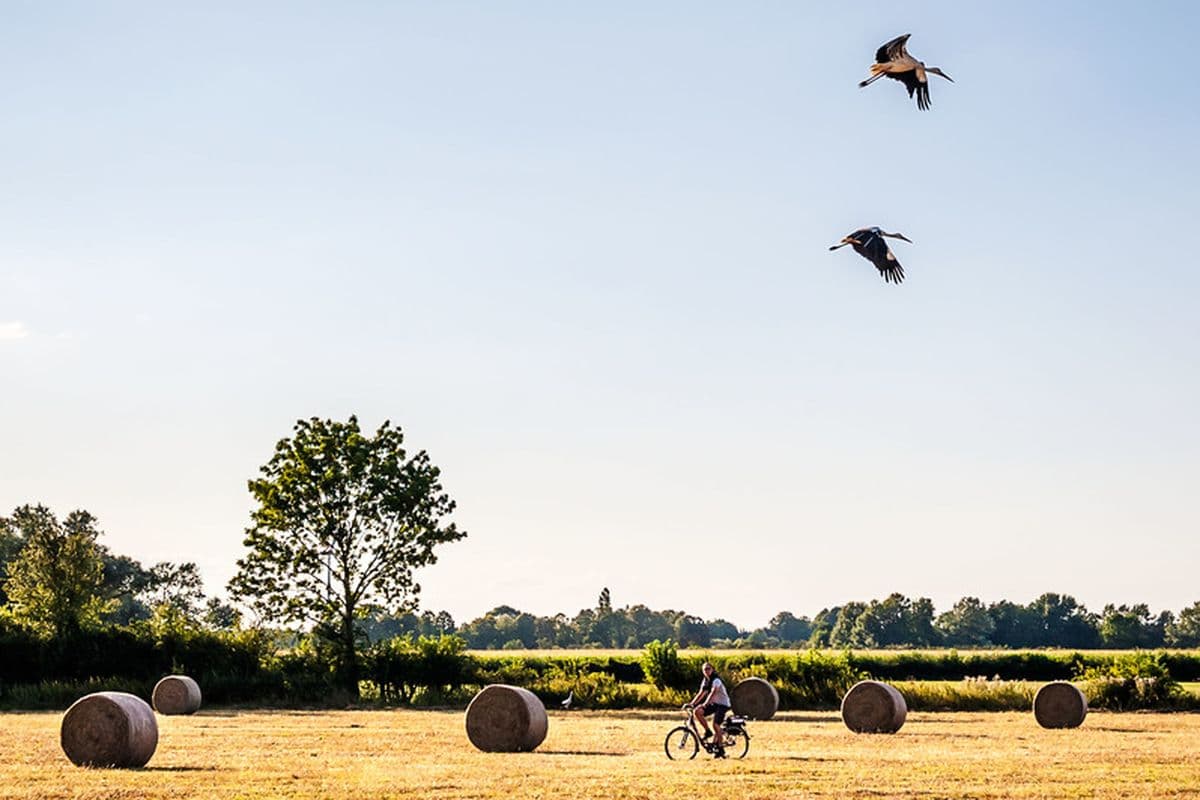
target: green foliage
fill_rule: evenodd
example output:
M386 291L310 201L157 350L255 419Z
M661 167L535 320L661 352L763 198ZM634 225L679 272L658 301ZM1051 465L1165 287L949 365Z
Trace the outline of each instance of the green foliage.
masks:
M466 643L460 636L445 636L396 637L374 645L365 657L366 675L378 688L380 700L384 702L410 703L416 696L418 691L436 692L441 696L451 696L466 683L472 682L477 672L475 662L465 655Z
M103 683L105 687L142 686L150 687L165 674L181 671L196 678L202 686L207 703L286 701L289 693L280 673L271 670L270 640L259 631L220 632L165 627L156 631L148 622L131 627L84 630L69 638L45 639L24 628L0 624L0 705L11 707L57 707L58 689ZM321 698L321 692L292 700ZM23 703L21 698L42 698L39 702Z
M765 674L759 675L776 684L781 700L787 707L802 708L826 708L837 707L845 693L854 683L865 678L866 674L853 665L846 654L826 654L813 650L795 656L766 663Z
M1166 629L1174 620L1173 613L1164 611L1155 618L1146 604L1124 605L1116 606L1108 603L1104 608L1099 621L1099 632L1103 645L1108 648L1124 649L1161 647L1164 643Z
M619 682L613 676L603 673L590 673L579 678L571 684L570 689L573 693L578 707L585 708L624 708L638 705L640 695L635 686Z
M867 604L855 601L848 603L840 608L828 637L828 645L834 647L851 647L855 645L854 630L859 617L867 611Z
M876 648L902 645L922 647L936 643L936 633L933 626L933 602L927 598L920 598L914 601L896 592L882 600L872 601L855 619L849 634L849 642L838 642L858 647Z
M947 645L980 647L990 645L996 629L996 622L989 613L987 608L977 597L963 597L951 609L938 616L935 624L942 640Z
M1028 609L1034 623L1034 640L1026 644L1033 646L1053 646L1073 648L1089 648L1099 646L1100 640L1096 617L1069 595L1061 595L1054 593L1045 593L1030 603Z
M797 617L789 612L783 611L775 615L768 623L764 631L766 638L772 640L781 646L786 646L806 643L813 632L814 624L806 617Z
M149 579L145 590L147 595L146 602L152 609L163 606L169 606L190 620L197 621L204 601L202 582L196 563L191 562L181 563L161 562L154 565L149 571Z
M675 643L671 640L663 641L654 640L646 645L640 660L641 666L647 680L659 689L672 688L680 689L689 678L684 673Z
M918 680L954 681L977 675L995 676L999 679L1040 681L1069 679L1073 675L1084 657L1080 653L1066 652L1022 651L1013 652L999 651L969 652L962 654L954 650L939 651L852 652L848 656L852 664L877 679L889 681Z
M845 691L854 683L867 675L852 665L845 654L828 654L812 650L793 655L770 655L759 653L728 655L703 654L680 657L670 642L648 646L640 659L648 680L659 690L695 691L701 681L701 667L705 661L711 662L717 672L731 687L747 677L760 677L771 682L780 693L781 702L786 708L819 708L836 707Z
M358 696L360 617L373 605L397 612L406 611L419 589L413 578L414 569L436 562L434 546L460 539L466 534L442 520L454 510L454 502L443 492L438 471L423 450L410 458L403 447L403 433L386 422L371 437L363 434L354 415L346 423L315 418L296 422L293 437L279 441L272 459L261 470L262 476L247 485L257 504L244 542L250 552L238 562L238 572L228 585L234 598L249 603L263 619L287 624L306 622L331 642L339 683L352 698Z
M9 564L14 560L24 545L24 539L11 520L0 516L0 608L7 606L9 599L4 588L7 581Z
M13 619L47 637L71 636L82 630L98 625L106 604L102 596L103 574L97 539L96 519L86 511L73 511L62 523L47 507L26 505L15 510L6 528L18 530L23 541L22 550L8 566L4 590L10 603Z
M1116 657L1105 664L1087 667L1076 676L1084 682L1084 689L1090 707L1121 711L1170 707L1178 700L1183 689L1170 673L1162 653L1139 652Z
M1172 620L1166 627L1165 635L1168 645L1175 647L1200 647L1200 601L1182 610L1177 619Z
M1009 681L978 676L955 682L945 681L900 681L893 684L904 696L908 709L912 711L1019 711L1026 712L1031 708L1038 684L1026 681Z
M747 632L722 619L704 620L681 611L654 611L642 605L615 608L610 597L602 592L596 608L581 609L573 618L561 613L541 618L504 605L462 625L458 630L472 649L583 647L637 649L652 641L674 640L680 648L750 649L816 647L862 648L921 648L944 644L963 648L1116 647L1200 646L1200 604L1181 612L1178 620L1167 610L1152 616L1145 604L1106 607L1103 615L1092 614L1070 596L1047 593L1024 605L1003 601L986 606L976 597L961 598L951 609L935 618L932 602L927 598L911 599L899 593L866 603L853 602L820 611L812 620L780 611L765 627Z

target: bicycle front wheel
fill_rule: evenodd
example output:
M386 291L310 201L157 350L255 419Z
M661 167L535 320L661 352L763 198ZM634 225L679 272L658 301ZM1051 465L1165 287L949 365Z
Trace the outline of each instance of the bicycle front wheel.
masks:
M725 748L726 756L740 759L745 757L748 753L750 742L749 734L743 730L732 732L727 732L726 737L727 743Z
M674 760L688 760L696 758L699 748L699 741L693 732L685 726L680 726L673 729L667 734L664 744L665 751L668 758Z

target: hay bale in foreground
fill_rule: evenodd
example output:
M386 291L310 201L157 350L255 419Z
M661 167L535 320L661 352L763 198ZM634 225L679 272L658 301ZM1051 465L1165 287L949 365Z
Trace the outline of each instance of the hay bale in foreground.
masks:
M841 706L842 719L849 729L857 733L896 733L906 721L907 705L901 693L893 687L885 683L867 680L854 684L844 697Z
M61 746L71 762L78 766L135 768L145 766L155 751L158 740L157 722L149 704L134 695L118 692L101 692L83 696L66 711L61 724Z
M1045 728L1074 728L1081 725L1087 715L1087 703L1085 695L1079 688L1068 682L1059 681L1046 684L1036 693L1033 704L1033 712L1038 724Z
M730 695L733 713L758 720L766 720L772 718L778 709L779 705L779 695L774 686L764 679L756 677L750 677L741 681L731 690Z
M154 687L151 700L154 710L163 715L176 715L193 714L200 708L202 697L200 688L195 680L185 675L170 675L161 679Z
M537 696L523 688L500 684L485 686L473 699L466 710L466 730L468 738L475 747L486 752L515 752L532 751L545 739L548 728L548 719L544 706Z

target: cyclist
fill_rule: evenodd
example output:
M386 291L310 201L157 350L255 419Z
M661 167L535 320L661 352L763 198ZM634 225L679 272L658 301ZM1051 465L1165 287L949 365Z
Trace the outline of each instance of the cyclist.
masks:
M718 758L724 758L724 743L721 725L726 714L730 711L731 702L723 681L717 676L711 663L705 662L702 667L703 679L696 695L688 705L693 708L694 717L705 730L704 739L715 738L714 755ZM706 716L712 716L712 724L711 729Z

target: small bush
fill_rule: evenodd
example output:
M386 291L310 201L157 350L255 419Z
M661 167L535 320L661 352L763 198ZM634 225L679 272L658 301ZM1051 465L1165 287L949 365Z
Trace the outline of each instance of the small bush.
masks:
M853 666L846 654L824 654L814 649L799 655L778 659L779 664L768 663L766 673L763 677L775 684L780 694L782 708L837 708L847 690L857 682L869 677L865 672Z
M642 670L647 680L660 690L668 688L681 689L689 678L684 672L675 643L670 640L665 641L653 640L646 645L640 660Z
M1082 670L1078 677L1083 683L1089 706L1119 711L1173 707L1181 698L1183 690L1179 683L1172 678L1161 653L1142 652L1116 657L1108 665L1088 667Z

